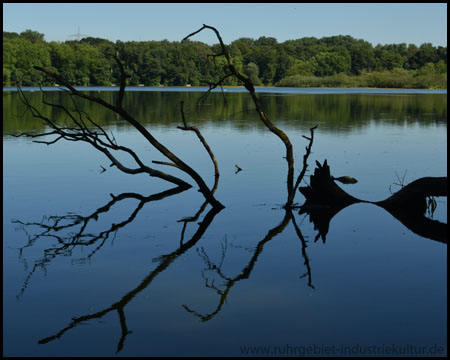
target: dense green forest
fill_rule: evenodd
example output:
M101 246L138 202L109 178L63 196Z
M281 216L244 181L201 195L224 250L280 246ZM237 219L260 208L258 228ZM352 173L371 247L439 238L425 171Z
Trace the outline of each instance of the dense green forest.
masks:
M229 51L237 68L252 79L255 85L298 87L380 87L403 88L447 88L447 47L434 47L429 42L418 46L404 43L372 46L369 42L349 36L332 36L319 39L310 37L278 43L273 37L261 37L257 39L241 38L229 44ZM114 42L104 39L91 37L63 42L46 42L43 34L29 29L19 34L12 32L3 32L3 86L19 84L24 86L55 85L51 80L32 68L36 65L53 70L75 85L109 86L119 83L119 69L113 58L116 53L125 65L129 85L163 86L206 85L217 80L226 74L225 59L206 56L220 51L219 45L209 45L196 41L174 42L164 41ZM234 77L229 77L224 81L224 85L240 85Z

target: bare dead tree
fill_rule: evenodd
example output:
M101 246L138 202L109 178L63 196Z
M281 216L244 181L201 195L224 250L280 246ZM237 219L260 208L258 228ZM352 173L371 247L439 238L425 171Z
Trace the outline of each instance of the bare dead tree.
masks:
M224 44L219 32L215 27L203 24L203 26L198 30L186 36L183 40L186 40L206 29L212 30L215 34L219 42L221 49L220 53L210 55L208 56L214 58L224 56L226 60L229 72L215 83L213 84L209 84L209 88L204 97L219 85L221 86L224 80L229 77L233 76L240 80L249 93L256 107L256 110L261 120L267 128L279 138L284 143L286 151L285 159L286 159L288 168L287 177L287 191L288 195L286 204L283 206L287 208L292 207L296 192L296 190L304 177L307 167L307 159L310 153L313 140L313 132L317 127L317 125L310 129L311 133L311 138L306 137L310 142L304 157L303 167L294 185L294 160L292 143L286 133L274 125L269 119L262 108L253 83L250 78L244 75L237 70L232 61L231 57L225 44Z
M118 169L129 174L146 173L187 188L192 186L176 177L150 167L144 164L134 151L124 146L119 146L114 138L109 136L104 129L100 126L86 113L79 108L73 98L77 97L100 105L108 109L125 120L140 132L149 142L152 146L172 162L158 162L156 163L172 166L188 174L197 184L201 192L210 205L219 208L225 208L213 195L201 176L192 168L161 143L138 121L123 108L123 100L126 84L126 75L122 64L119 59L115 57L121 72L121 80L119 93L115 104L109 103L100 98L79 91L71 84L52 71L36 66L34 68L53 78L58 84L66 88L66 91L71 98L74 106L73 112L61 105L51 103L45 100L45 94L43 90L43 103L48 106L61 109L75 125L69 127L58 125L54 120L42 115L38 109L30 104L23 92L19 86L19 93L23 102L34 117L42 119L53 131L37 134L22 133L16 136L26 136L34 138L53 135L57 137L50 141L34 140L36 142L51 145L62 139L70 141L85 141L107 156ZM125 152L131 156L137 164L137 168L128 168L112 154L111 150ZM198 129L195 132L211 156L211 150ZM184 130L189 130L186 123L183 118ZM214 176L218 176L218 168Z

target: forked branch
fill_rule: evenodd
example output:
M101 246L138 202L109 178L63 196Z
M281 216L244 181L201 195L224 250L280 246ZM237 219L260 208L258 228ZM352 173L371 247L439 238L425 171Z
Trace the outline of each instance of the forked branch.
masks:
M234 65L230 56L228 50L223 41L218 30L211 26L203 24L203 26L198 30L186 36L183 40L189 39L191 37L206 29L212 30L216 35L221 47L221 52L213 55L216 57L221 56L225 57L230 74L220 80L214 86L209 88L208 93L214 88L221 84L223 80L231 74L241 81L250 94L260 118L267 128L278 137L285 144L286 154L285 158L288 166L287 185L288 198L284 207L288 208L292 206L295 195L295 190L298 186L298 184L294 187L294 166L293 147L289 138L286 133L274 125L269 119L262 109L259 99L256 94L254 85L250 78L239 72ZM309 155L310 151L310 146L306 156L305 161ZM304 165L304 171L306 171L306 167ZM312 140L309 144L312 145Z

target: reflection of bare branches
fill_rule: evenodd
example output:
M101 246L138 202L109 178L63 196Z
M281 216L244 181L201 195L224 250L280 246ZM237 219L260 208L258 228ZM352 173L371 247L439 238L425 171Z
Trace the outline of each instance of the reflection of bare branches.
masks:
M207 267L202 272L202 276L205 280L205 287L212 289L219 295L219 303L214 311L206 315L203 315L184 304L182 305L185 310L195 315L203 322L211 320L222 308L232 287L241 280L248 279L259 257L263 250L265 244L279 234L283 232L286 227L292 219L297 235L301 241L302 245L302 254L304 258L304 263L307 269L307 273L301 277L308 275L308 286L313 287L311 277L311 269L309 263L309 259L306 252L306 242L299 228L296 224L291 209L285 209L285 215L281 223L277 226L269 231L265 237L257 245L249 262L239 274L234 277L230 277L224 274L222 267L227 247L227 241L221 243L222 251L221 259L218 265L212 261L205 251L203 247L197 250ZM214 281L205 276L205 271L210 271L214 273L225 282L221 285L216 285Z
M426 211L427 216L431 219L433 219L434 213L436 209L437 205L436 198L435 200L434 196L429 196L431 197L426 198L426 202L427 206Z
M21 296L27 287L31 277L38 267L44 269L49 262L57 256L70 256L75 248L96 246L87 256L74 261L83 262L88 261L105 243L112 233L114 238L118 230L133 221L138 213L146 203L153 201L157 201L184 191L185 187L176 187L156 194L148 196L144 196L134 193L123 193L117 196L111 194L112 200L89 215L85 216L74 214L44 217L43 222L25 222L18 220L12 220L13 223L21 224L24 230L28 235L28 240L27 244L19 249L19 255L22 259L24 249L34 245L37 240L46 237L55 239L57 244L44 250L44 257L36 261L32 269L27 276L19 296ZM111 224L109 228L100 232L96 233L87 232L88 225L94 221L97 222L100 215L108 213L115 204L126 199L135 199L140 201L135 209L128 218L121 222ZM37 232L33 235L29 235L25 228L38 227Z
M187 225L187 223L197 221L199 217L203 212L208 204L208 203L209 202L205 201L195 215L191 217L188 217L178 220L178 222L183 222L183 226L180 238L180 245L182 245L183 244L184 236ZM214 194L217 188L218 184L218 177L216 177L215 180L215 184L213 189L212 190L212 194Z
M213 207L204 217L197 230L191 239L176 250L165 256L163 261L135 288L129 292L118 301L114 303L109 307L95 313L74 318L70 324L56 334L38 341L41 344L45 344L62 336L67 331L81 323L89 320L101 318L111 311L116 310L118 311L122 330L122 334L117 347L117 353L121 350L125 341L126 336L131 332L127 329L125 321L124 308L132 299L149 285L155 277L168 267L175 259L184 253L193 246L202 236L214 218L221 210Z
M307 245L305 240L302 234L300 229L297 225L295 218L295 216L292 216L292 222L294 226L296 233L300 240L302 244L302 255L304 259L304 264L307 268L307 272L300 277L302 278L308 275L308 286L309 286L314 289L315 288L312 284L311 274L311 270L309 262L309 259L306 252Z
M190 240L183 244L177 249L169 254L165 255L159 265L145 277L143 281L135 288L127 293L118 301L106 308L97 312L73 318L72 322L67 326L54 335L39 340L39 344L44 344L61 337L64 333L78 325L87 321L101 318L113 310L118 312L121 328L121 337L118 343L117 352L118 352L122 349L127 335L132 332L128 330L124 310L125 306L138 294L150 285L154 278L163 271L177 258L188 250L197 243L213 220L214 218L221 210L216 207L212 207L203 219L195 233Z
M221 257L220 261L218 265L210 261L209 257L205 251L203 247L202 247L196 251L203 260L207 266L202 272L202 276L205 280L205 286L215 289L220 292L214 285L214 279L209 285L209 279L205 275L205 271L215 271L223 280L227 281L231 279L224 275L222 271L222 267L225 256L227 249L227 240L225 236L225 240L221 244Z

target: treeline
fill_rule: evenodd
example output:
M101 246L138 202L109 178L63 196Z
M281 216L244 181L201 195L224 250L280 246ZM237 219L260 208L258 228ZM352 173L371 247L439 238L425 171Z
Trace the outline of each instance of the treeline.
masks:
M435 47L428 43L417 46L413 44L393 44L372 46L369 42L348 36L332 36L319 39L312 37L290 40L280 43L273 37L261 37L257 39L241 38L229 44L229 51L237 68L252 79L255 85L274 86L310 87L330 86L336 87L447 88L447 47ZM30 30L18 34L13 32L3 32L3 86L19 84L24 86L53 85L52 80L32 69L37 65L56 71L75 85L109 86L119 83L119 69L112 56L117 55L125 65L129 85L163 86L206 85L226 75L226 65L222 57L207 57L220 51L219 45L208 45L197 41L173 42L166 41L114 42L105 39L89 37L77 41L55 42L45 42L43 34ZM224 85L240 85L234 77L229 77L224 80Z

